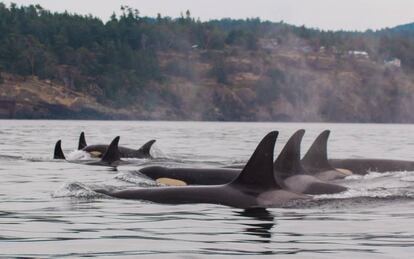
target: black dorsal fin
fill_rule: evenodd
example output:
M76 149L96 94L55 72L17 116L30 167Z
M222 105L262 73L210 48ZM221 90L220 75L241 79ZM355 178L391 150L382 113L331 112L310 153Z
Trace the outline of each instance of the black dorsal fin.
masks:
M300 156L300 149L301 143L305 130L301 129L293 134L285 145L283 149L274 163L275 176L280 179L284 179L293 175L301 174L305 174L306 172L301 163Z
M302 164L312 173L314 172L318 172L322 170L331 170L334 168L328 163L327 148L327 144L330 133L330 130L325 130L318 136L309 149L305 155L302 160Z
M58 140L55 145L54 152L54 157L52 158L57 159L65 159L65 155L64 154L61 147L61 140Z
M84 132L81 132L79 139L78 146L78 150L81 150L87 146L86 140L85 137Z
M138 151L139 152L142 154L144 154L150 156L150 150L152 146L156 141L157 140L151 140L149 141L139 148Z
M108 147L106 151L102 157L101 161L110 164L120 160L120 155L118 147L118 145L120 137L118 135L117 137L113 139L111 143Z
M278 131L272 131L265 136L261 141L240 174L231 184L237 184L265 190L272 189L281 189L273 175L273 156L275 143L278 135Z

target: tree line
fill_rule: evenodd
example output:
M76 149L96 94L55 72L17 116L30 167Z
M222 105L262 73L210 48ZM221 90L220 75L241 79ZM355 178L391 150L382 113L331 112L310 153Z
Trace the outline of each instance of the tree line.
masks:
M372 58L378 61L394 57L401 59L405 69L410 70L414 69L414 28L410 25L377 31L356 32L336 31L325 31L287 24L263 21L257 18L240 20L228 19L214 20L203 22L192 17L189 11L177 18L159 16L155 17L142 17L138 10L122 5L120 15L113 14L107 22L93 16L51 12L38 5L20 6L12 3L9 7L0 2L0 71L25 76L33 75L45 79L57 80L74 89L95 93L103 101L122 99L122 104L133 102L136 96L144 94L151 89L146 89L149 81L163 82L166 72L161 69L157 53L164 51L174 51L187 54L194 48L207 51L219 51L233 46L245 51L254 51L260 48L258 41L263 38L274 38L281 44L292 35L305 41L314 51L324 46L329 52L333 49L342 51L359 50L368 52ZM210 74L221 84L227 84L227 74L219 57L216 57ZM173 64L169 69L175 73L186 73Z

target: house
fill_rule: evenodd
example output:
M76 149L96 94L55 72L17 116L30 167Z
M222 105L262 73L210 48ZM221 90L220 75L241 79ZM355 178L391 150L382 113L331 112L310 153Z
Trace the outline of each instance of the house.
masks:
M271 51L277 49L279 44L277 39L274 39L270 38L268 39L264 39L260 40L260 44L263 49Z
M387 67L401 67L401 60L397 58L391 58L393 59L384 60L384 65Z
M354 50L350 50L349 52L348 50L348 55L353 57L358 58L369 59L369 55L366 51Z
M304 53L308 53L312 52L312 48L309 46L303 46L299 49Z

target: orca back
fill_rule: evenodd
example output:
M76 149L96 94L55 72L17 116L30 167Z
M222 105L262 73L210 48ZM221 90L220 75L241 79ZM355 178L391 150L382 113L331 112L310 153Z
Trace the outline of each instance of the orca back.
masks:
M84 132L81 132L78 143L78 150L81 150L87 146L86 140L85 137Z
M120 137L118 135L117 137L113 139L111 143L102 157L101 162L108 163L106 164L111 164L117 161L120 161L121 157L120 158L120 153L118 147Z
M238 177L229 184L235 184L261 190L277 189L281 189L281 188L274 177L273 170L273 156L275 143L278 135L278 131L272 131L265 136L258 145L256 149L245 166L242 170Z
M57 159L66 159L62 149L61 146L61 140L58 140L55 145L54 152L54 157L52 158Z
M302 164L306 167L309 172L313 173L330 170L335 170L328 161L327 148L327 144L330 133L330 130L325 130L317 137L307 152L302 159Z
M140 147L138 150L139 153L144 155L147 156L151 156L150 154L150 150L153 145L156 141L157 140L151 140L149 141Z
M308 174L302 165L300 157L300 147L301 143L305 130L302 129L295 132L290 138L280 153L274 164L275 177L282 179L282 180L294 175L301 174Z

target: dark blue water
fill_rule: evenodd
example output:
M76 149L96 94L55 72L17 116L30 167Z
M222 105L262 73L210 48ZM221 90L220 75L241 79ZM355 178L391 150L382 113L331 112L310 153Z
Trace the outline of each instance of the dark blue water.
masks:
M348 192L336 195L319 196L310 205L286 209L271 209L267 212L249 213L229 207L207 204L168 206L143 202L103 198L91 191L90 186L112 186L129 187L155 184L139 177L134 171L141 166L152 165L214 167L246 161L262 137L271 130L280 130L276 154L295 130L302 128L307 130L302 147L306 150L315 137L324 129L332 129L328 155L332 157L376 157L414 160L414 125L250 123L158 122L76 121L12 121L2 120L0 124L0 255L5 258L20 257L53 258L85 256L111 258L160 257L193 258L221 255L274 256L297 258L411 258L414 253L414 172L392 172L381 174L373 172L366 176L351 176L340 183L351 188ZM56 140L62 139L64 151L70 159L85 158L85 154L75 150L80 131L85 131L88 143L109 143L114 136L121 135L121 145L136 147L153 138L158 139L152 154L157 157L154 161L144 160L134 160L135 164L121 167L116 171L72 163L52 161L51 157Z

